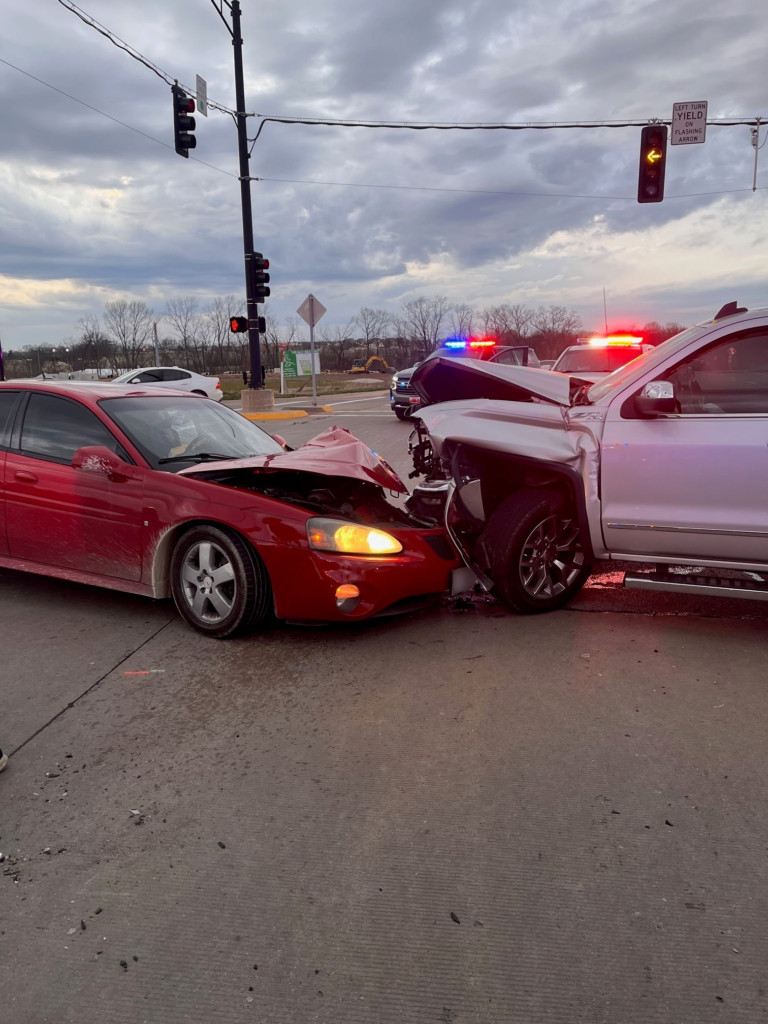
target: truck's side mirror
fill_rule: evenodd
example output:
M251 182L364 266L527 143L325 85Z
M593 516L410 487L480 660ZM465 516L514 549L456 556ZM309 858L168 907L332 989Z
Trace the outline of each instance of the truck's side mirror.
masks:
M639 394L635 396L633 404L636 416L649 418L664 414L677 413L678 405L675 395L673 382L658 380L646 383Z

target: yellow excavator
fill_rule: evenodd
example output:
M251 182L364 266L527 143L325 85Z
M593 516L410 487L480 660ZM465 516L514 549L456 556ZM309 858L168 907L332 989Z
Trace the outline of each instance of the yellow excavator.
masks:
M355 374L356 373L383 372L381 373L394 372L395 368L388 365L384 357L377 355L373 355L366 361L363 359L355 359L351 369L347 372Z

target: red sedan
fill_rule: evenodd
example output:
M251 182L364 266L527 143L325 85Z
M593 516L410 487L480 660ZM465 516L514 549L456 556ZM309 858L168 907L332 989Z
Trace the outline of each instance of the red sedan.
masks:
M291 621L351 621L408 610L444 591L459 561L443 527L418 519L386 499L386 490L404 493L406 488L388 465L346 430L335 427L294 451L231 410L204 398L167 390L94 383L8 382L0 384L0 566L158 598L172 597L185 621L207 636L224 637L253 629L272 615Z

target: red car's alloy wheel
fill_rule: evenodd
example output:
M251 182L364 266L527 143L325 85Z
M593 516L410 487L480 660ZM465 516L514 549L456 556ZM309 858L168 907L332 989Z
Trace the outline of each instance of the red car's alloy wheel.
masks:
M238 534L210 524L193 527L181 536L174 551L171 569L172 591L177 608L182 617L199 632L215 638L222 638L250 631L267 619L272 610L272 592L267 571L257 552Z

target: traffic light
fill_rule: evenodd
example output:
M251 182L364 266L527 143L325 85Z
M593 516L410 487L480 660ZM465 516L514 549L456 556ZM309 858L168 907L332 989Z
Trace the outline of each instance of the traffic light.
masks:
M231 333L246 333L248 330L248 319L244 317L232 317L230 320L230 329ZM266 321L264 317L257 317L257 324L258 330L261 334L266 332Z
M195 101L184 92L176 83L172 87L173 103L175 151L184 158L188 158L188 150L196 148L196 138L192 133L196 126L195 118L190 116L195 110Z
M252 277L253 295L255 302L262 303L270 296L271 292L269 287L267 286L270 280L270 275L266 272L269 268L269 260L264 258L262 253L254 252L250 264Z
M664 197L664 187L666 163L667 139L667 125L655 124L644 127L641 134L641 145L638 188L638 194L637 198L639 203L661 202Z

